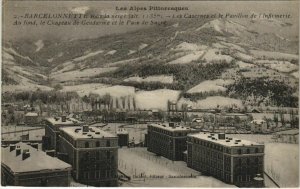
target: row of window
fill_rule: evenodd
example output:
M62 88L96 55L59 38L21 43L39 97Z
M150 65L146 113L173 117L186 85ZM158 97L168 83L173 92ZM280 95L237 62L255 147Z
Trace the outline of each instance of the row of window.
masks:
M117 178L116 171L110 170L98 170L93 172L89 171L85 171L83 174L83 178L86 179L94 179L109 178Z

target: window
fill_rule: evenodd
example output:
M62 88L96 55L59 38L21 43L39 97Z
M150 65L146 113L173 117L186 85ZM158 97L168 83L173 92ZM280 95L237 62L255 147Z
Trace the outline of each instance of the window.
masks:
M98 140L96 143L96 147L100 147L100 142Z
M251 153L250 152L250 149L247 149L247 154Z
M85 142L85 148L89 148L89 142Z
M100 152L97 151L96 154L96 160L100 160Z
M100 171L96 171L95 174L95 176L98 180L100 177Z
M242 150L240 149L238 149L238 154L242 154Z
M109 147L110 147L110 141L108 139L106 142L106 146Z
M258 153L259 151L259 149L257 148L255 148L255 153Z
M86 156L84 158L85 160L89 160L89 152L86 152L84 156Z

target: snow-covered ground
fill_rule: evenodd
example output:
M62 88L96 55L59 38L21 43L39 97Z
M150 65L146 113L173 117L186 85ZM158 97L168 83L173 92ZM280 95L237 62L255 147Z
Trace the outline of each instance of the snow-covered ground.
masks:
M263 65L279 71L282 72L290 72L298 69L298 66L289 62L290 61L286 61L270 60L258 60L254 62L257 64L263 64Z
M110 50L112 51L108 51L105 55L113 55L118 51L114 50Z
M244 53L238 52L237 51L234 55L235 58L236 56L236 58L246 62L253 62L254 58L251 56Z
M229 63L234 59L230 56L226 55L222 55L220 51L217 49L211 49L207 50L207 51L202 58L203 59L204 59L209 62L212 61L221 61L223 60L227 62L228 63Z
M143 43L139 45L141 46L138 47L138 50L141 50L147 47L149 45L147 44Z
M132 176L132 180L128 182L124 182L122 186L133 187L131 186L142 187L180 187L234 187L234 186L226 184L212 177L200 176L200 173L192 169L187 167L185 162L181 161L172 161L163 157L156 156L152 153L147 151L146 148L120 148L119 151L119 159L118 166L120 170L131 176ZM169 176L178 177L190 177L188 178L169 178ZM152 176L158 176L161 178L149 178ZM139 178L133 177L134 175L139 176L144 178Z
M113 71L117 69L117 67L110 67L108 68L93 68L81 70L77 70L65 72L57 72L53 74L51 74L51 76L54 80L59 81L72 81L84 78L86 78L97 75L99 74Z
M43 40L39 40L34 43L37 47L35 52L37 52L41 50L44 46Z
M135 92L135 88L134 87L126 86L117 85L115 86L111 86L97 89L93 91L92 92L92 93L97 94L101 96L106 95L104 94L109 94L113 97L119 97L130 96L134 96Z
M95 56L104 52L103 50L99 50L94 52L89 52L86 54L80 57L75 58L74 61L82 61L90 57L91 57Z
M23 135L21 134L25 135L29 133L29 140L42 140L42 136L46 135L45 134L45 129L43 128L41 129L28 131L18 132L17 133L1 134L2 141L3 140L20 140L20 137ZM20 131L28 129L34 129L34 127L27 128L29 127L16 126L16 128L15 127L11 126L4 126L6 127L2 127L1 130L2 133L7 132L14 132L15 130L16 129L16 131ZM10 128L7 128L8 127Z
M228 89L224 86L226 86L230 84L234 83L234 80L229 80L218 79L214 80L209 80L202 82L194 87L187 91L187 93L197 93L213 91L225 91Z
M186 55L170 62L168 63L171 64L183 64L192 63L190 62L195 61L199 59L204 53L204 51L193 51L195 52Z
M124 81L128 81L143 82L154 82L169 83L173 83L174 81L174 80L173 76L163 75L155 75L153 76L149 76L144 78L140 77L130 77L126 79L124 79Z
M194 109L213 109L218 107L219 106L220 108L236 106L239 108L242 108L243 106L242 101L237 99L230 98L221 96L213 96L209 97L205 98L207 99L199 100L195 102L190 101L189 99L181 98L178 103L180 108L181 104L185 104L189 105Z
M177 45L175 49L171 49L176 51L178 50L181 51L195 51L204 50L208 47L207 46L193 43L183 42L181 44Z
M160 90L146 91L138 91L135 98L136 100L137 107L141 109L157 109L166 110L167 108L167 104L168 100L173 101L177 101L178 97L179 97L180 91L165 89L158 89Z
M62 91L67 92L74 91L78 93L78 95L82 97L86 95L88 96L89 94L90 93L96 90L106 87L108 87L109 86L104 84L98 83L91 83L89 84L74 85L70 86L63 86L63 87Z
M271 58L274 59L272 58L279 59L283 59L290 60L294 59L298 60L299 58L299 56L298 55L285 53L269 51L255 50L250 50L250 51L253 55L255 57L261 59Z
M291 75L297 78L299 78L299 71L294 71L296 72L291 73Z
M238 61L236 62L237 64L241 69L250 68L256 67L256 65L243 62L244 61Z

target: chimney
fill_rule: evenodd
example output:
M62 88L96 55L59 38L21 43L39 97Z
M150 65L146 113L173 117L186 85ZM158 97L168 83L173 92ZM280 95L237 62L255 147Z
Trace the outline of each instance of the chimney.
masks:
M30 158L30 153L28 149L24 149L22 155L22 160L24 160L28 158L29 156Z
M16 156L20 155L21 153L21 149L20 148L16 148Z
M84 125L83 128L83 132L89 132L89 126L88 125Z
M225 134L223 133L219 133L218 135L218 139L221 140L225 140Z
M175 128L176 127L175 124L176 123L170 122L169 125L169 127Z
M66 116L61 116L61 118L62 122L66 122Z
M30 145L34 148L38 150L38 143L31 143Z
M10 147L10 152L16 149L16 147L17 146L13 145L8 146Z

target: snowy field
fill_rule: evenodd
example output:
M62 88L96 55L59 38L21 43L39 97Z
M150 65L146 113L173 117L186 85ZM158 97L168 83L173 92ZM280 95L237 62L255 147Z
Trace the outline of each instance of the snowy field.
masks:
M192 88L187 91L187 93L199 93L203 92L218 91L225 91L228 89L224 86L226 86L230 84L234 83L234 80L229 80L217 79L215 80L210 80L204 81Z
M178 105L180 108L181 104L187 104L191 106L192 108L197 109L213 109L218 107L219 106L220 108L236 106L240 108L243 108L243 105L241 100L231 98L220 96L210 96L205 99L196 101L196 102L191 101L188 99L182 98L178 101Z
M40 128L42 129L28 131L18 132L17 133L1 134L2 141L3 140L20 140L20 137L23 135L21 134L25 135L29 133L29 140L42 140L42 136L46 135L45 134L45 130L44 128ZM11 128L2 127L1 129L1 133L7 132L11 132L15 131L15 127L11 126L8 126ZM22 131L22 129L24 130L28 129L32 129L35 127L25 127L17 126L16 129L18 131Z
M170 62L168 63L171 64L183 64L192 63L190 62L195 61L199 59L204 53L204 51L193 51L195 52L186 55Z
M144 77L146 78L140 77L130 77L126 79L123 80L127 82L129 81L140 82L155 82L168 83L170 84L174 82L174 78L173 76L163 75L153 75L155 76Z
M57 72L53 74L51 74L51 78L58 81L72 81L84 78L89 78L89 77L97 75L102 73L111 72L117 69L117 67L111 67L107 68L93 68L81 70L77 70L65 72L63 73Z
M294 59L298 60L299 56L298 55L285 53L269 51L254 50L250 50L250 51L253 55L254 57L262 59L263 58L268 58L283 59L290 60Z
M165 158L156 156L152 153L147 151L146 148L120 148L119 151L119 160L118 165L120 170L129 175L134 179L128 182L124 182L122 186L131 187L135 186L136 187L175 187L173 186L180 187L234 187L234 186L226 184L212 177L200 176L199 172L187 167L185 162L181 161L172 161ZM189 178L169 178L169 176L178 177L191 177ZM151 178L151 176L155 175L161 178ZM134 175L138 176L143 178L133 177Z

